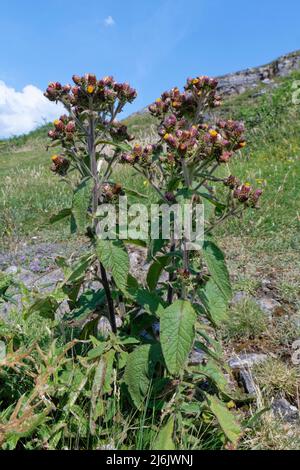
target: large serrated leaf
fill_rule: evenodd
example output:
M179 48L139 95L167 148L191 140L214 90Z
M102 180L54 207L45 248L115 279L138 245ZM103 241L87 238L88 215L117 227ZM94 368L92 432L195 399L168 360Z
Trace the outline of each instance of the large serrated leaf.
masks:
M124 379L133 402L138 409L143 404L149 390L150 383L154 372L155 366L161 358L161 349L159 343L149 344L140 346L133 351L128 357L124 375Z
M219 424L227 438L236 446L241 435L241 428L238 423L235 417L217 397L205 393L207 403L210 410L218 420Z
M91 197L92 184L93 184L91 179L84 179L76 189L73 196L72 210L72 214L75 220L74 219L76 226L76 230L80 233L84 232L86 228L87 220L87 214L90 203Z
M93 254L89 253L89 254L82 256L78 262L76 263L71 272L66 278L64 282L64 284L73 283L83 278L87 269L92 262L93 258Z
M123 291L126 291L127 285L127 281L129 270L129 257L123 242L120 240L105 240L97 239L96 252L99 260L103 265L106 270L111 274L118 288Z
M187 301L182 300L178 300L163 311L160 316L160 337L163 354L169 372L174 375L180 374L187 360L190 351L192 347L195 335L195 330L196 314L191 304Z
M81 295L77 301L76 307L70 313L65 316L66 319L70 321L83 321L94 311L101 305L104 303L106 298L104 290L101 289L97 291L88 290Z
M64 209L63 209L58 213L52 216L51 217L49 221L51 225L59 221L64 219L65 218L70 217L72 212L71 208L66 208Z
M145 289L140 288L136 290L129 290L131 298L147 312L158 316L162 313L165 306L165 302L154 292L151 292Z
M228 304L219 288L216 284L213 279L209 279L204 288L199 291L200 296L208 312L211 319L214 324L219 325L223 321L227 320L227 310Z
M175 450L175 446L172 438L174 429L174 417L170 417L166 425L162 428L156 438L153 446L153 450Z
M24 316L26 320L30 316L34 313L38 313L41 317L46 318L54 319L55 317L55 313L58 308L59 304L55 298L51 295L49 295L49 296L37 299L30 307L27 311Z
M210 240L205 240L203 246L203 254L206 264L213 279L215 283L219 288L225 299L228 301L232 298L232 293L229 275L224 256L223 252L218 248L216 244Z
M147 283L150 290L155 290L156 287L162 272L167 265L170 261L170 257L168 256L160 256L151 264L147 274Z

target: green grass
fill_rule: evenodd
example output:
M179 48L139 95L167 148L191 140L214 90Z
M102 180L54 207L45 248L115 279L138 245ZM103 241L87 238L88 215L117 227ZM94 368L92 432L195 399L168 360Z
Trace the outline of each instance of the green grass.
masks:
M222 335L225 341L230 341L255 339L264 334L267 328L267 322L265 313L261 311L256 302L251 299L246 298L235 305L228 311L228 319L222 326Z

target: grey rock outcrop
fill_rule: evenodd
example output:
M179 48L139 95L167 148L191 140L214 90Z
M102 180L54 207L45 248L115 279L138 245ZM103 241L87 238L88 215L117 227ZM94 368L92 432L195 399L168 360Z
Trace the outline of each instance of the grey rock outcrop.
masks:
M231 73L215 77L218 81L218 90L221 96L223 97L240 94L250 89L254 90L261 84L266 86L257 92L256 96L265 93L267 87L273 87L276 85L274 81L277 77L283 77L287 76L292 72L296 70L300 70L300 50L298 50L279 57L279 58L265 65L248 68L244 70ZM148 112L148 107L146 107L137 112L133 113L130 117L138 116Z
M296 51L282 56L270 63L262 66L250 68L237 72L218 77L217 78L219 82L218 89L222 96L231 95L243 93L247 90L256 88L259 84L272 85L275 78L287 76L294 70L300 69L300 51Z

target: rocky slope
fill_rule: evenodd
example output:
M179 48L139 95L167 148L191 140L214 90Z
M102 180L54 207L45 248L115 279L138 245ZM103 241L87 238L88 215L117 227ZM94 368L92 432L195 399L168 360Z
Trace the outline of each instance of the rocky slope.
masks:
M295 70L300 69L300 50L282 56L270 63L262 66L250 68L244 70L218 77L217 78L219 82L219 90L222 95L227 95L239 94L256 87L261 83L270 84L278 77L283 77L288 75Z
M218 88L219 92L223 97L227 97L240 94L250 89L254 89L261 84L272 86L276 78L287 76L295 70L300 70L300 50L298 50L282 56L277 59L265 65L254 67L220 76L216 77L219 83ZM146 107L141 110L129 116L127 119L136 116L148 113L148 107Z

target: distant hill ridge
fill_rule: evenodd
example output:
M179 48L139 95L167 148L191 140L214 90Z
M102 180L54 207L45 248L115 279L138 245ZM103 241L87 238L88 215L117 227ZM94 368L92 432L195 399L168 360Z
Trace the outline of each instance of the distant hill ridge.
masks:
M256 88L259 84L272 85L275 78L287 76L294 70L300 69L300 50L295 51L281 56L275 60L265 65L248 68L244 70L231 73L216 77L218 81L218 90L222 96L228 96L240 94L250 89ZM148 108L147 107L129 116L130 117L148 112Z
M267 84L271 84L275 78L287 76L294 70L300 69L300 50L298 50L282 56L268 64L256 67L248 68L244 70L232 73L217 77L219 82L218 87L219 90L222 95L230 95L242 93L249 89L254 88L261 83Z

